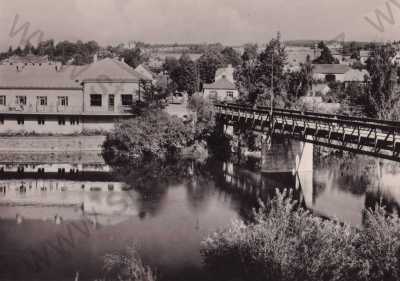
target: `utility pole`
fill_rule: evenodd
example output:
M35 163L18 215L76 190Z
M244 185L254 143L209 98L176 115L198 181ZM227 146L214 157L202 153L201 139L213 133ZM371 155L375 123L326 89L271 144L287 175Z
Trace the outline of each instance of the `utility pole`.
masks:
M273 111L274 93L274 60L275 45L273 45L272 55L271 74L271 94L270 101L271 99L270 110L270 117L272 118ZM271 125L272 125L271 121L270 124Z
M270 133L266 143L267 147L266 146L267 150L270 150L272 145L273 124L273 112L274 92L274 58L275 50L275 46L273 43L272 47L272 51L271 68L271 83L270 102L271 100L270 109L270 121L269 125L270 125L269 133Z

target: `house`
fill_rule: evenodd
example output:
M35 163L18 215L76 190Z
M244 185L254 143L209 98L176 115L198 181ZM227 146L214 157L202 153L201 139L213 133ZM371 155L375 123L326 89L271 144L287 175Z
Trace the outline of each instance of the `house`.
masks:
M400 65L400 52L398 51L397 51L393 58L391 60L392 64Z
M351 68L349 66L341 64L314 64L313 71L313 78L314 80L325 81L339 81L344 82L345 77L345 73Z
M364 83L367 78L368 80L369 74L369 73L367 70L363 69L364 70L353 69L349 69L345 74L344 78L344 82L347 83L356 82L360 83Z
M233 101L233 100L238 98L239 97L239 93L234 83L224 76L217 80L213 83L203 85L203 97L208 98L215 101Z
M362 64L366 64L366 62L368 59L370 55L370 51L366 50L361 50L360 53L360 61Z
M78 133L84 130L111 130L116 119L125 118L131 116L130 109L134 101L140 99L140 81L147 78L138 73L122 61L108 58L100 61L95 61L91 64L82 66L38 65L0 65L0 133L10 131L18 131L61 134Z
M135 68L135 71L139 73L143 76L147 78L149 80L154 82L156 77L156 74L152 72L152 71L148 66L144 64L141 64Z

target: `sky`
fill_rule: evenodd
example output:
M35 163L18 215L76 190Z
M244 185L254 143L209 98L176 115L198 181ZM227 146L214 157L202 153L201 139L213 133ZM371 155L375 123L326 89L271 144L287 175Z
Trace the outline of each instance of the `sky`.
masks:
M0 49L3 50L21 43L23 32L9 32L16 31L25 24L29 27L26 38L39 30L43 35L43 39L82 41L95 40L103 45L141 41L149 43L203 43L220 42L227 45L238 45L249 42L264 43L270 40L279 29L284 40L301 39L312 39L331 40L344 35L345 40L374 41L400 40L400 0L225 0L0 0ZM387 20L381 16L383 28L379 24L376 14L377 9L383 13ZM31 43L36 44L39 37L38 33L31 38Z

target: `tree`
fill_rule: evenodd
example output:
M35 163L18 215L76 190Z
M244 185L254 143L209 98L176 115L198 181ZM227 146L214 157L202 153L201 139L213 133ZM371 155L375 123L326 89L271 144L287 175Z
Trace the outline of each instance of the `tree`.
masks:
M133 167L140 167L144 164L156 160L165 161L174 156L179 149L187 146L194 142L190 127L186 126L180 118L170 115L164 111L154 110L150 110L134 118L123 120L116 124L113 132L107 135L106 139L103 145L103 156L107 163L113 166L123 166L127 164Z
M338 63L337 59L335 59L332 55L330 50L325 44L322 40L318 45L318 47L321 51L321 55L313 61L313 63L318 64L333 64Z
M284 66L286 62L287 56L284 45L281 43L280 33L278 33L276 38L273 38L266 47L264 51L259 54L259 62L257 66L257 89L253 98L255 102L265 105L270 105L276 97L275 103L282 104L283 100L284 77Z
M33 46L29 43L31 42L27 42L22 52L22 53L24 56L28 55L31 51Z
M244 51L242 55L242 60L245 61L250 61L256 59L258 54L257 49L258 51L258 46L257 44L253 44L249 43L244 45Z
M183 54L180 58L179 60L180 70L180 77L177 83L178 89L178 90L185 91L190 95L191 95L196 91L197 85L197 72L195 63L193 62L187 54Z
M22 55L23 52L22 51L20 46L18 46L14 52L14 54L19 55L19 56Z
M221 67L225 66L225 59L223 55L219 52L214 49L209 49L211 50L207 50L205 54L204 54L199 58L197 62L201 81L204 83L210 83L214 82L216 70Z
M194 126L195 140L206 140L212 135L215 130L215 117L213 114L213 106L208 99L203 98L200 94L194 94L189 100L188 106L194 113L194 121L193 119Z
M312 85L312 71L313 67L310 60L308 55L306 62L301 64L299 71L289 71L286 75L286 89L288 93L289 98L296 102L300 96L305 96L308 92Z
M46 55L47 55L51 58L54 58L55 53L55 49L54 40L52 39L48 40L39 42L39 43L37 47L37 54L41 56Z
M236 67L234 73L234 77L236 82L236 86L237 86L241 94L247 99L252 95L256 88L257 75L256 74L256 67L258 63L258 56L257 51L258 47L257 44L246 44L244 47L244 51L242 57L242 64Z
M400 90L398 84L398 77L397 70L398 66L392 64L392 59L396 53L396 50L390 45L386 45L384 46L376 47L370 54L370 56L367 61L367 69L370 75L369 83L367 85L367 93L369 102L366 106L366 111L369 116L390 120L393 119L399 120L400 116L399 110L400 106L399 100L400 98Z
M187 54L183 54L178 61L175 57L167 57L163 66L164 70L167 72L173 83L171 86L176 86L176 89L180 91L186 91L190 94L192 94L196 91L197 85L196 81L197 75L196 66L194 62L190 58Z
M141 53L141 49L137 48L133 48L135 49L127 49L123 50L121 56L127 64L133 68L135 68L139 65L145 61L145 60Z
M223 49L221 53L224 58L224 62L227 66L229 64L235 67L241 64L242 62L242 60L238 52L236 51L231 47L227 47Z

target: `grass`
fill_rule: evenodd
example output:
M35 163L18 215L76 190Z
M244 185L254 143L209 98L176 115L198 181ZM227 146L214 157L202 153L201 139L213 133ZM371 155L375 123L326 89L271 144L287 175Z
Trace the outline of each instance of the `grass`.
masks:
M266 206L262 205L259 211L254 213L255 222L247 224L240 220L233 222L228 229L214 233L203 241L201 251L207 268L215 274L218 280L251 280L292 281L303 280L314 281L378 280L392 281L400 279L400 220L398 214L388 214L382 206L378 206L373 210L365 210L364 217L364 227L359 229L337 222L320 218L301 208L288 192L278 193L273 201Z

